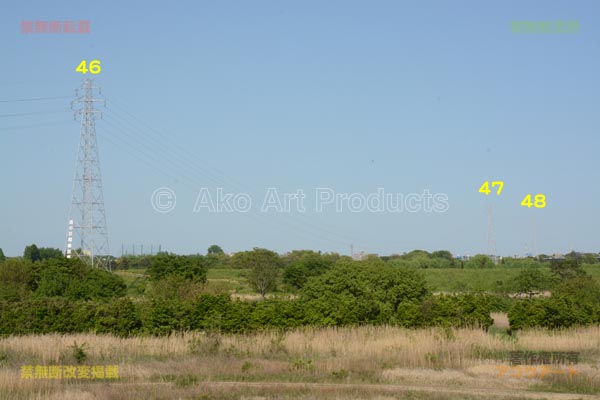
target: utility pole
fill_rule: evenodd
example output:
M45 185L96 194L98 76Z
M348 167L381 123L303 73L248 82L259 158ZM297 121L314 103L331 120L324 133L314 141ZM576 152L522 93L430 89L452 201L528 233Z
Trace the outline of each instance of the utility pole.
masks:
M101 89L93 84L93 80L88 78L84 80L80 88L76 90L76 99L72 101L71 105L74 110L75 120L80 121L80 137L74 178L71 204L69 218L66 255L67 258L78 257L93 267L110 269L110 253L104 204L101 174L95 125L96 118L101 118L101 111L94 109L94 103L106 101L98 97ZM78 110L73 107L79 105Z

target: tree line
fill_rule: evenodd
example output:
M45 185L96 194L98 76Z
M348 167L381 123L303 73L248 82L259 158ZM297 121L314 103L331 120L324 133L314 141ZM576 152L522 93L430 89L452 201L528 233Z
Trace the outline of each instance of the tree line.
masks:
M162 334L193 329L215 329L226 332L245 332L260 329L305 326L340 326L370 324L389 324L408 327L443 326L449 327L476 326L486 329L491 325L490 311L507 311L513 329L539 326L552 328L600 323L600 289L597 282L583 270L585 258L575 254L557 262L549 262L542 258L506 260L505 268L513 268L515 262L522 265L512 285L526 298L487 293L433 294L427 286L422 270L443 264L456 268L490 268L491 258L474 257L465 262L444 251L430 253L417 250L401 256L379 257L371 256L359 261L333 253L323 253L305 250L294 251L282 256L267 249L258 248L228 256L217 246L211 246L205 254L179 255L165 252L152 256L123 257L115 260L115 266L125 269L143 268L149 283L139 288L139 296L128 296L127 286L119 275L99 269L93 269L76 259L65 259L60 251L30 245L20 258L0 258L0 334L93 332L123 335L146 334ZM260 302L234 300L227 294L210 294L205 287L209 268L239 268L248 272L248 280L263 298ZM265 297L279 282L297 294L293 299L274 299ZM538 291L551 288L551 297L533 297Z

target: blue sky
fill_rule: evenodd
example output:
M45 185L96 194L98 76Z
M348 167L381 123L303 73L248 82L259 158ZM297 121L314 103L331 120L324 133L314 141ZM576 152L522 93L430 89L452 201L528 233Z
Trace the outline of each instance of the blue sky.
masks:
M498 254L521 254L532 246L535 225L535 252L599 251L598 227L600 95L600 32L597 18L600 8L594 1L526 2L428 1L177 2L35 2L6 4L0 17L0 100L72 95L84 76L74 71L81 60L100 59L103 71L95 77L109 103L103 120L97 125L112 253L119 256L122 246L161 244L163 249L184 253L204 252L214 242L231 252L261 246L280 251L303 248L347 253L351 250L385 254L419 249L447 249L460 255L487 251L488 205L494 203L494 225ZM0 103L0 179L3 189L0 211L0 246L7 255L19 255L27 243L63 248L79 132L66 99ZM257 211L269 186L283 192L304 189L310 206L315 188L327 186L341 193L372 193L383 187L387 193L446 193L450 209L444 213L316 213L311 205L303 215L263 214ZM224 214L192 212L200 187L251 193L256 212ZM21 34L21 20L91 20L91 35ZM580 30L574 34L514 34L510 28L511 21L578 21ZM177 207L164 215L153 210L149 196L159 187L169 187L177 193ZM527 193L547 195L548 207L529 210L519 204ZM485 196L477 191L484 180L505 181L501 196Z

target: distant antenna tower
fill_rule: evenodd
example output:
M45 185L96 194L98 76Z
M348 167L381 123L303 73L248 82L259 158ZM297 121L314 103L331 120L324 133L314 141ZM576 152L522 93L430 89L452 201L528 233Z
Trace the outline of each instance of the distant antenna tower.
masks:
M103 196L98 149L95 126L95 119L102 116L100 111L94 109L94 103L106 101L101 98L93 98L101 94L99 87L93 85L93 80L88 77L76 91L76 99L72 101L71 105L74 110L75 119L81 121L80 136L69 217L66 254L67 258L78 257L93 267L110 269L110 255L106 219ZM77 104L81 106L77 109L73 108Z
M490 204L488 211L488 237L487 250L487 254L492 257L493 261L496 262L496 243L494 227L493 216L493 204Z
M536 257L537 249L537 231L535 213L532 213L531 221L532 223L532 237L531 252L532 256Z

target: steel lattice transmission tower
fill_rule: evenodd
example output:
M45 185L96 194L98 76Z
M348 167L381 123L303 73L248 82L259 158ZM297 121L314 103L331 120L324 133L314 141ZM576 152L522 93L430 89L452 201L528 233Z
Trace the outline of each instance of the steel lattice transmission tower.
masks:
M80 136L69 216L66 253L67 258L78 257L93 267L110 269L110 255L100 167L95 124L96 119L102 117L101 111L94 108L94 103L106 101L101 97L100 87L94 86L93 80L88 78L84 80L82 84L76 91L76 97L71 104L75 111L74 115L76 120L80 121Z
M488 257L489 255L496 264L497 262L497 256L496 243L494 223L493 214L493 204L490 204L488 211L488 234L487 251Z

